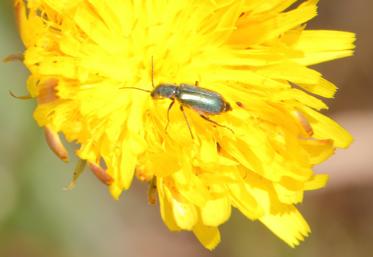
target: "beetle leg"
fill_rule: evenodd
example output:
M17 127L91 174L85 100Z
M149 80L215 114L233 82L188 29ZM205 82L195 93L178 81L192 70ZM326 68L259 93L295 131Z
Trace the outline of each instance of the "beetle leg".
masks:
M172 100L172 101L169 106L167 112L167 122L165 128L166 133L167 133L167 129L169 124L169 114L171 109L174 104L175 100Z
M198 87L199 87L199 81L195 81L195 86Z
M182 105L180 105L180 110L182 111L183 115L188 127L190 134L192 138L193 139L194 139L192 131L186 115L184 109Z
M234 131L230 128L226 126L220 124L215 121L212 120L206 116L202 114L200 114L201 117L207 121L213 123L213 124L218 126L221 127L225 128L229 130L234 134Z
M83 172L87 162L88 161L80 159L76 165L74 169L74 171L73 176L71 182L63 189L66 190L72 190L75 186L78 179Z

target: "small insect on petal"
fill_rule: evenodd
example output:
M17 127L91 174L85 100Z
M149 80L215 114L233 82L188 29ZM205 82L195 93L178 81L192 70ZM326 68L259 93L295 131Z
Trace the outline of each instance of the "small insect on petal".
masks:
M68 162L68 153L66 149L62 143L60 138L57 132L53 131L52 129L47 126L44 128L44 132L47 143L50 148L57 156L58 157L65 162Z
M103 183L107 185L111 185L113 182L114 181L112 177L107 173L105 169L104 169L98 165L94 163L90 162L89 161L88 165L91 170L98 179Z

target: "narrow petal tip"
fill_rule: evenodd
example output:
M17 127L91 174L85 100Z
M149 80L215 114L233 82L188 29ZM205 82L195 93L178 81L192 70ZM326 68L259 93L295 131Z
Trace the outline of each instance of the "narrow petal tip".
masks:
M50 128L46 126L44 129L44 132L47 143L50 148L57 156L59 158L65 162L68 162L69 160L68 153L61 140L57 132L54 131Z
M113 182L114 181L112 177L107 173L105 169L104 169L100 166L94 163L90 162L89 161L88 165L91 170L98 179L103 183L107 185L111 185Z
M21 53L17 53L15 54L11 54L5 57L3 60L4 63L7 63L15 61L19 61L23 62L24 58L24 55Z

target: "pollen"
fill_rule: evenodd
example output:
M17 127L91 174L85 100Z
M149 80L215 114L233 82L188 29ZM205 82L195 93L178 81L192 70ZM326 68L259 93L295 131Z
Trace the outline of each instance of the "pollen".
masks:
M171 231L190 230L207 249L214 249L220 240L219 226L229 219L232 208L236 208L249 219L260 222L291 247L298 245L310 232L309 226L295 206L303 201L304 192L324 187L327 181L327 174L315 174L313 167L330 157L337 148L347 148L352 141L351 135L338 124L320 112L328 108L321 98L333 98L337 87L309 65L353 55L354 33L328 30L307 30L305 24L317 15L317 0L293 0L207 1L183 0L179 1L75 0L40 0L28 1L14 0L20 34L26 49L21 59L30 71L27 86L30 96L36 99L35 120L46 132L49 145L61 159L67 161L67 153L59 138L59 134L80 146L75 155L83 163L87 163L96 176L106 185L114 198L118 199L123 191L129 189L134 178L149 183L149 202L154 203L157 195L162 220ZM154 99L149 92L161 83L194 85L198 80L197 86L220 94L226 101L226 111L203 118L196 109L177 100L170 110L171 98ZM194 95L194 101L206 101Z

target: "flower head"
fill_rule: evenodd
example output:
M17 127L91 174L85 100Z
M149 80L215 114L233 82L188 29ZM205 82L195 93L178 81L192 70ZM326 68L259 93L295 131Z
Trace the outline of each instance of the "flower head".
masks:
M170 230L191 230L205 247L213 249L220 240L218 226L229 218L232 207L239 209L249 219L260 221L279 237L291 246L297 245L311 230L294 205L301 202L305 191L323 187L327 180L327 175L314 173L312 167L330 157L337 147L346 147L353 141L349 133L319 111L327 108L326 104L314 95L332 98L337 88L309 65L352 55L354 34L346 32L305 29L305 23L316 16L317 0L298 1L294 0L206 1L183 0L179 1L32 0L26 1L16 0L15 4L22 39L26 47L24 62L31 72L27 85L31 96L38 100L34 116L40 126L45 127L56 153L67 157L56 133L61 132L68 140L81 145L76 154L80 159L87 161L99 177L105 176L114 199L131 186L132 177L151 182L153 191L157 188L162 218ZM171 98L155 99L151 95L153 80L155 85L164 84L178 87L182 84L194 85L198 80L198 87L218 93L231 108L214 115L202 115L195 107L176 97L174 106L170 109Z

